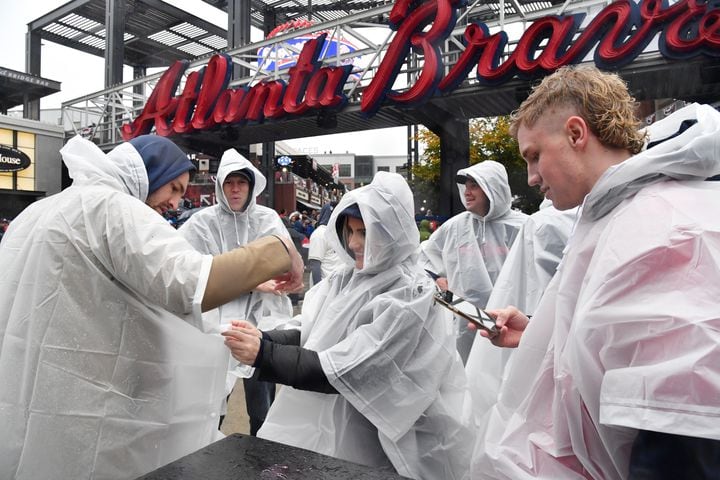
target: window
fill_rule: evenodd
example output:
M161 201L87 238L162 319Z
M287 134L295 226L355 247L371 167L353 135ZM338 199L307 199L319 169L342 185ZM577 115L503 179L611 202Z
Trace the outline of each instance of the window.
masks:
M390 167L388 166L378 166L377 169L378 172L382 171L385 172L390 172Z
M351 177L352 173L351 172L351 165L349 164L340 164L339 167L339 176L342 177Z

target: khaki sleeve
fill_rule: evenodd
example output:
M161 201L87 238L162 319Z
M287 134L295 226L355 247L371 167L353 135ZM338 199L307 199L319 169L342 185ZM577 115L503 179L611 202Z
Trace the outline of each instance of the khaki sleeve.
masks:
M255 288L257 285L288 271L291 267L291 259L284 244L278 238L270 236L251 242L244 246L219 255L214 256L204 296L202 302L202 312L207 311L224 304Z

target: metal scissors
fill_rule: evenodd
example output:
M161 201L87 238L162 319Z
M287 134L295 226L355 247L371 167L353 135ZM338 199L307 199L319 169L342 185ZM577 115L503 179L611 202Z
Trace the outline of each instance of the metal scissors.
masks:
M500 332L493 318L483 310L474 306L469 302L449 291L442 291L437 287L434 297L434 302L449 310L455 315L464 319L472 323L479 329L486 331L491 339L497 336ZM434 279L438 278L438 275L426 270L430 276Z

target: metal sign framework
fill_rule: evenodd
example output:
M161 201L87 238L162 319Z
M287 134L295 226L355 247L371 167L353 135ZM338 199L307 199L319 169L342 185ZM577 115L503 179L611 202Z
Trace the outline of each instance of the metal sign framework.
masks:
M333 56L327 56L322 60L323 66L339 66L349 63L354 65L352 72L342 90L349 100L346 109L359 109L363 92L377 75L381 62L398 33L387 25L378 25L377 17L387 18L394 5L387 5L281 35L236 49L225 52L240 70L249 73L230 82L228 86L234 88L253 85L261 81L288 80L288 70L279 68L279 58L267 59L259 58L257 52L267 46L271 52L285 51L299 55L300 49L291 41L296 38L326 32L328 41L342 42L349 41L356 46L355 51L343 52L338 48ZM104 147L108 148L122 141L120 125L130 122L139 115L161 76L162 72L63 103L63 123L69 135L80 133ZM563 4L532 3L534 10L530 11L516 0L503 0L491 4L476 0L460 10L454 29L442 44L439 61L447 76L467 48L462 37L468 25L481 19L492 18L483 22L491 33L499 31L516 31L516 37L526 30L531 23L540 18L571 13L586 13L586 19L610 4L608 0L566 0ZM425 59L421 53L411 52L407 57L392 88L395 92L402 92L411 88L421 75ZM182 91L189 74L207 65L210 60L209 56L190 62L176 90ZM511 36L501 55L501 62L509 57L517 45L517 39ZM637 57L639 61L660 57L657 47L648 49ZM471 75L462 81L462 89L478 88L478 79ZM285 131L284 139L302 135L297 132ZM256 143L250 136L245 143Z

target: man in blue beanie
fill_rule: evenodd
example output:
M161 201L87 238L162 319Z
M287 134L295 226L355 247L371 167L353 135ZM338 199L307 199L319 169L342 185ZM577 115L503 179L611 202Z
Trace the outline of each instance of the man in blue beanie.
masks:
M0 423L4 432L0 448L0 477L19 479L56 478L135 478L216 441L218 418L224 395L224 375L230 357L219 336L206 334L201 314L228 302L271 278L277 278L280 289L295 289L302 285L302 261L288 239L275 236L262 238L217 256L200 254L157 213L176 208L188 184L192 164L178 147L164 137L149 135L121 144L106 155L94 144L77 136L60 151L74 183L69 189L30 205L14 220L0 245L0 380Z
M143 135L132 139L128 143L133 146L143 160L148 178L148 198L145 202L152 208L162 214L169 209L177 209L177 204L168 205L172 208L167 208L168 195L157 195L158 191L163 187L168 185L178 177L189 180L189 172L195 168L184 152L169 139L155 135ZM180 196L185 193L183 188ZM170 194L171 198L175 196Z

